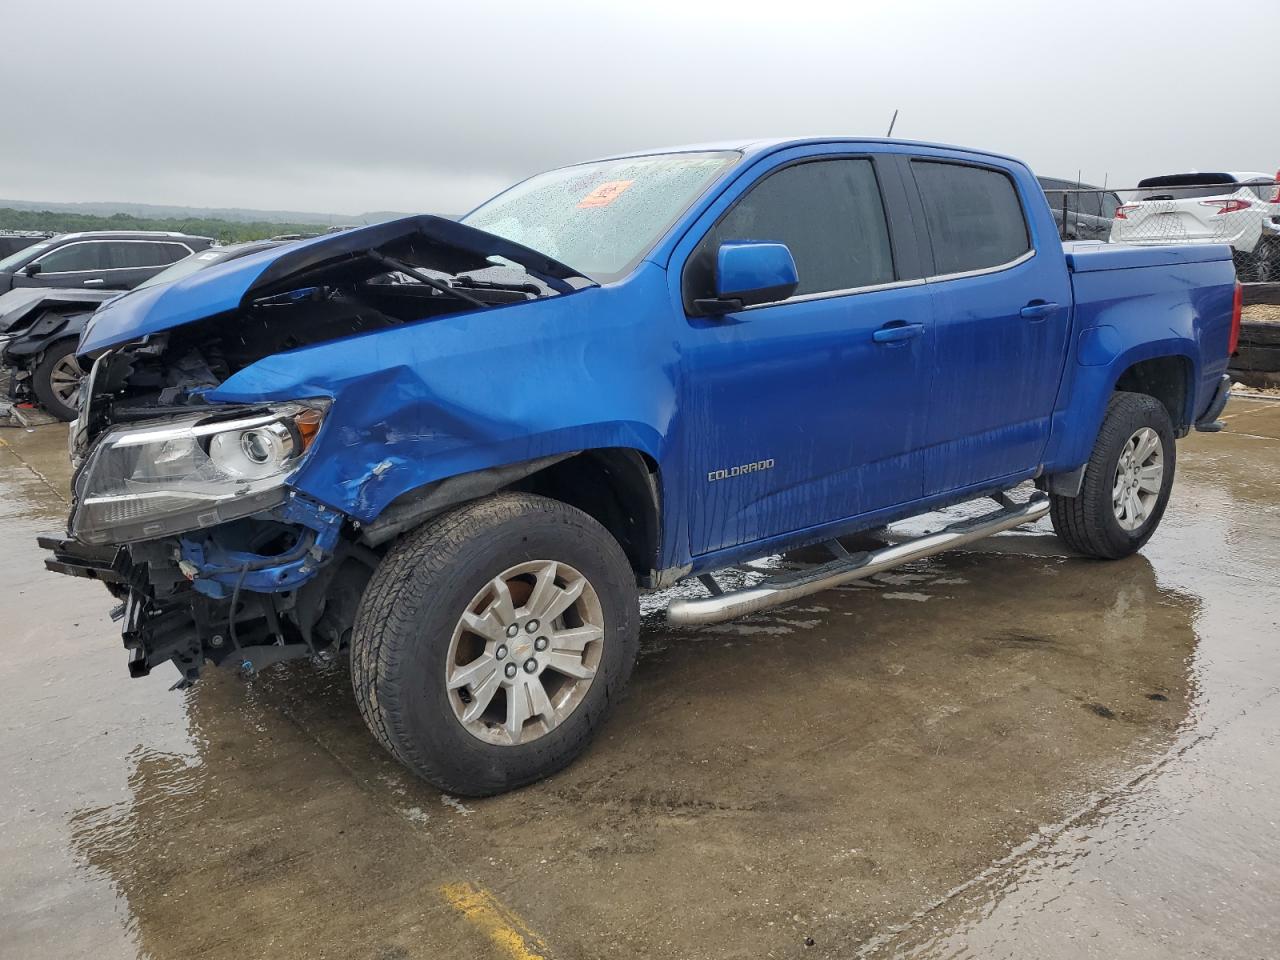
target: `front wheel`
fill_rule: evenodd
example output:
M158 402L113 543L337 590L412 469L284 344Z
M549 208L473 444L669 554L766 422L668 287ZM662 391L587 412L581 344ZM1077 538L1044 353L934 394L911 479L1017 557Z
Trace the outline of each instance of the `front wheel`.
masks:
M1117 391L1112 397L1085 471L1081 492L1075 497L1051 495L1051 520L1056 533L1071 548L1086 555L1115 560L1133 553L1147 542L1160 522L1168 502L1175 473L1176 452L1171 420L1163 404L1148 395Z
M77 417L79 398L85 374L76 357L77 339L69 338L51 344L33 369L31 389L43 408L50 414L64 421L72 421Z
M410 770L444 790L470 796L490 795L523 785L562 769L584 749L620 695L637 655L639 612L634 573L617 542L601 525L580 510L540 496L508 493L473 502L431 520L396 543L375 571L359 607L351 643L353 687L362 715L379 741Z

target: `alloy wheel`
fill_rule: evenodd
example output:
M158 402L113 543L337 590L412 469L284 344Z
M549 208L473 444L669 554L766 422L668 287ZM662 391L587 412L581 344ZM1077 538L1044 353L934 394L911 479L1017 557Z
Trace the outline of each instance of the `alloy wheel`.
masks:
M583 574L567 564L551 560L537 560L514 565L491 580L473 597L454 629L447 656L445 683L456 718L469 733L485 742L511 746L531 742L553 731L578 707L595 678L601 661L605 634L603 612L597 592Z
M1158 502L1164 475L1164 456L1160 436L1151 427L1141 427L1131 435L1122 448L1113 480L1112 502L1114 514L1121 528L1130 532L1137 530L1147 521Z
M50 375L51 392L62 403L73 410L78 409L79 397L85 373L78 362L75 354L71 353L61 358L53 365Z

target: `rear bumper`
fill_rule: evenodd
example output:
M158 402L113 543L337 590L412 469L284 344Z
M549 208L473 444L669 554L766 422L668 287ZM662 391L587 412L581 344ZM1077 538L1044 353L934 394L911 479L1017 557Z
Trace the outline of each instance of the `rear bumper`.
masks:
M1198 431L1207 432L1219 432L1225 427L1225 423L1218 419L1230 397L1231 377L1225 373L1220 379L1209 406L1196 422L1195 427Z

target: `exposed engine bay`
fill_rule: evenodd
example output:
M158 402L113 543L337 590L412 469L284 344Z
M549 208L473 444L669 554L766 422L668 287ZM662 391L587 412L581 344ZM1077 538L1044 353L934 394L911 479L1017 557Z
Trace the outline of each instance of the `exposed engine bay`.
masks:
M244 274L244 293L231 308L96 350L95 325L108 325L134 295L123 296L94 318L80 346L92 364L72 436L73 504L68 537L44 537L40 543L55 554L46 566L59 572L99 579L116 598L132 675L140 676L171 659L187 683L196 679L204 662L230 662L250 671L293 656L330 656L347 641L360 596L386 542L343 513L291 489L288 482L321 428L331 400L322 396L288 403L210 404L206 395L239 371L265 358L307 346L472 311L563 295L592 283L542 255L459 224L425 216L328 237L258 261L246 257L215 277L215 267L192 279L229 285ZM144 319L150 321L166 303L162 296L146 290L153 300Z

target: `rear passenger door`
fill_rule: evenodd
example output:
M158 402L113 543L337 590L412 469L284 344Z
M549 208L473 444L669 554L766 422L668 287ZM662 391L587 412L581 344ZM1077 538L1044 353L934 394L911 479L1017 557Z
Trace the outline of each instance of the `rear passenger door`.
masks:
M927 227L927 253L933 261L928 285L933 294L935 357L924 458L925 495L941 494L1035 469L1047 441L1051 417L1065 360L1071 301L1070 284L1056 236L1034 237L1026 213L1026 200L1008 170L996 164L913 157L906 161L910 180L916 185L921 220ZM1038 256L1033 240L1047 251Z
M759 173L727 205L718 200L691 232L693 247L682 272L687 331L683 338L684 446L691 468L689 537L694 556L785 534L919 498L922 484L920 461L928 377L930 301L912 245L903 253L887 211L906 204L897 164L885 155L804 155L792 150ZM784 242L795 258L800 284L792 298L719 316L700 316L692 305L712 289L712 270L719 244L733 239Z

